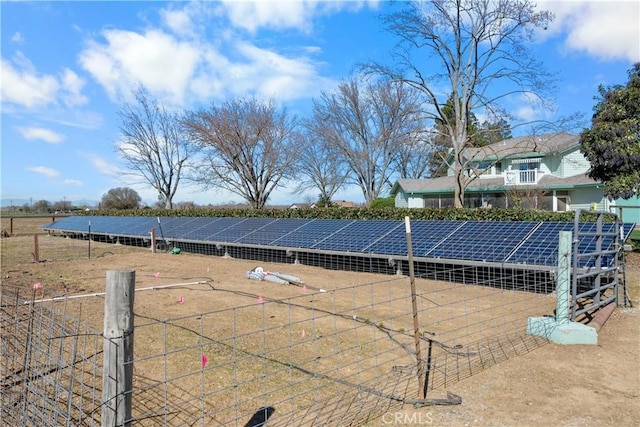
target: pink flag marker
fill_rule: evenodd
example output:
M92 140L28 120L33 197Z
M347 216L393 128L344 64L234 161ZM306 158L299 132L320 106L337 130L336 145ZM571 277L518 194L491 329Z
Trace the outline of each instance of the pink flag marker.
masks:
M305 286L304 284L302 288L303 292L306 292L307 290L306 284Z
M42 284L39 282L35 283L32 286L33 289L38 289L42 288Z
M160 274L161 276L160 272L156 272L154 275L155 278L160 278Z
M306 333L304 329L302 329L301 334L301 338L304 339L306 335Z
M257 300L257 301L259 304L263 304L264 302L264 300L262 296L259 296Z
M183 296L180 296L178 299L177 303L179 304L183 304L184 303L184 299Z
M204 354L202 354L201 359L201 363L203 368L206 367L207 363L208 363L208 359L206 355Z

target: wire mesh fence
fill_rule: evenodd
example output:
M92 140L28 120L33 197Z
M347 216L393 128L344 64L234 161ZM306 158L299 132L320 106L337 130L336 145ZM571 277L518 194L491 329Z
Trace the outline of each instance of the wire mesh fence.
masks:
M1 343L0 368L1 388L1 418L6 425L41 426L47 425L88 426L99 425L102 379L102 340L100 332L81 322L66 313L64 304L32 304L36 292L9 286L1 285L0 290L0 339Z
M383 414L395 405L419 401L420 387L408 277L397 276L378 282L321 292L310 289L295 297L279 299L260 297L248 305L242 291L232 291L245 305L169 319L157 318L150 314L135 313L135 330L132 420L138 425L250 425L251 419L269 418L269 425L361 425ZM101 394L101 334L70 318L64 307L72 301L25 304L23 296L9 294L3 287L3 365L3 418L27 425L93 425L100 420ZM438 390L443 391L462 380L501 361L529 351L547 342L543 339L525 334L527 317L551 313L556 299L543 291L551 285L544 281L532 284L529 290L518 290L503 281L469 284L440 280L452 271L441 271L416 279L420 345L428 395Z
M225 302L224 308L168 317L159 309L135 308L133 371L131 421L140 426L172 425L258 425L268 419L270 426L366 425L398 405L422 403L423 394L438 396L455 387L456 383L509 358L525 353L548 342L543 338L526 334L527 318L554 314L554 272L545 270L442 264L415 264L415 294L411 290L406 261L389 262L361 254L350 257L328 254L293 254L261 248L224 247L181 242L185 265L194 254L324 267L328 269L388 273L365 284L337 283L330 289L291 285L297 292L261 293L220 283L206 283L207 297ZM103 367L103 332L78 321L78 299L37 300L34 290L3 284L0 288L2 332L2 419L10 425L97 425L101 424ZM35 245L40 262L70 261L79 265L104 254L150 253L150 242L140 239L82 236L59 236L51 234L34 239L32 235L2 238L2 271L34 262ZM90 309L99 312L99 299ZM415 295L416 311L411 305ZM170 246L155 249L168 251Z
M327 292L314 292L287 299L269 300L260 297L253 304L166 320L137 316L136 341L145 341L144 348L136 351L134 364L138 373L144 372L145 383L134 386L134 396L142 394L161 404L151 408L133 406L135 421L163 419L166 424L176 422L194 425L244 425L257 414L269 416L269 425L358 425L379 417L393 406L419 401L420 392L408 278L398 277L376 283L347 287ZM426 279L418 279L419 332L428 391L442 390L505 359L527 352L543 344L547 340L524 334L528 316L551 313L556 300L547 294L515 290L499 286L470 285ZM538 283L535 287L542 289L550 284Z

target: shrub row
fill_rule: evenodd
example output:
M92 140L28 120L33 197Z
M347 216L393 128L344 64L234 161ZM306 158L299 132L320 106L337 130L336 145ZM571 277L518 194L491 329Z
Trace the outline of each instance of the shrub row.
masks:
M407 209L387 207L385 208L324 208L290 209L275 208L259 209L207 208L195 208L174 210L152 209L118 210L106 210L75 213L80 215L119 216L184 217L257 217L280 218L331 219L394 220L402 220L407 216L413 220L456 220L479 221L558 221L563 222L574 221L575 212L557 212L521 209L459 209L451 208L439 209L435 208ZM584 222L591 222L596 220L596 215L588 212L582 212L580 220ZM611 216L604 217L610 220Z

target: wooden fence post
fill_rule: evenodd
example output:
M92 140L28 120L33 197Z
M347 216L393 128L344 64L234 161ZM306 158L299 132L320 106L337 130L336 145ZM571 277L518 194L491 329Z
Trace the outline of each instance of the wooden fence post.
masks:
M155 228L151 228L151 249L152 253L156 253L156 239Z
M410 219L407 215L405 218L405 224L408 258L410 282L413 319L415 348L417 365L417 371L419 388L420 398L426 399L427 387L426 378L424 370L424 364L421 353L421 341L420 337L417 301L417 296L415 282L414 264L410 223Z
M35 263L39 263L40 262L39 257L39 245L38 234L34 234L34 253L33 251L34 261Z
M103 351L104 356L103 377L103 392L102 427L131 426L131 421L133 362L133 349L134 345L133 332L134 319L133 313L135 286L135 271L129 270L109 270L107 276L104 310Z

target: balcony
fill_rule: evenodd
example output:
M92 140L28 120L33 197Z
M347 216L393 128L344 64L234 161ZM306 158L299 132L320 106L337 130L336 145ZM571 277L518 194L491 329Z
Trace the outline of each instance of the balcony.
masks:
M531 169L529 170L509 170L504 172L504 185L536 185L545 173L539 169Z

